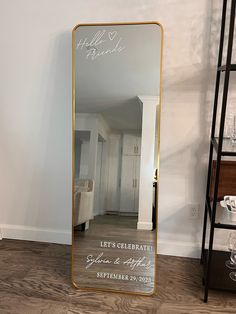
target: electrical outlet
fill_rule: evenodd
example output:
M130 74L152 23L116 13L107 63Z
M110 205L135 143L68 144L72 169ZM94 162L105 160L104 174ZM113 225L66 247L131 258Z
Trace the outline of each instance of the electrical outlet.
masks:
M199 207L200 207L198 203L192 203L194 204L189 204L189 211L190 219L198 219L199 217Z

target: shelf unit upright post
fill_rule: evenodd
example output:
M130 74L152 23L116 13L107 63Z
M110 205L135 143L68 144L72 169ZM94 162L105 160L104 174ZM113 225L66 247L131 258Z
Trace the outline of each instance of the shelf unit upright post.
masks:
M225 119L227 103L228 91L229 86L230 72L236 70L236 64L232 64L231 61L233 44L235 17L236 0L231 0L230 18L229 25L229 32L227 49L226 64L222 65L223 48L224 44L226 15L227 9L227 0L223 0L222 16L221 21L221 30L219 48L217 71L216 77L215 90L211 135L207 182L205 208L203 228L202 243L201 261L204 265L204 274L203 280L205 287L204 298L204 302L208 302L208 295L209 285L212 263L212 257L214 234L215 228L226 229L236 229L236 225L230 224L215 223L218 197L218 190L221 160L221 156L236 156L236 152L222 150L223 147ZM215 134L217 112L219 93L220 81L222 72L225 72L223 88L222 106L221 108L220 119L219 136L217 141ZM213 192L213 201L211 205L210 190L212 171L213 155L213 150L215 150L217 155L216 160L215 178ZM207 223L208 215L210 220L210 230L209 241L207 251L205 248Z

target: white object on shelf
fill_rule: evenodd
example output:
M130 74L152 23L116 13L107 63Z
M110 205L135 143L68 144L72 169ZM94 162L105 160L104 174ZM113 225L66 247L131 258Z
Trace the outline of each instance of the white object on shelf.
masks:
M220 202L220 205L226 209L228 214L228 219L233 222L236 222L236 205L235 207L236 201L236 196L226 196L223 198L225 199Z

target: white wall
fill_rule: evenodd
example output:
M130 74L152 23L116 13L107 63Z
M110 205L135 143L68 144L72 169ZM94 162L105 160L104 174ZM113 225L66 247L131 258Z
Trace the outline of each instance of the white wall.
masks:
M71 204L71 28L78 23L159 20L164 26L163 90L163 107L161 135L161 178L159 212L159 252L168 254L197 255L202 221L188 221L188 203L197 202L203 205L205 186L208 124L210 119L208 109L212 96L207 97L208 65L208 39L211 14L211 1L207 0L192 1L188 0L149 0L145 1L129 0L102 0L98 1L86 0L49 0L34 1L30 0L0 0L0 36L1 40L0 77L0 141L1 145L0 164L0 220L4 236L46 240L57 242L70 242Z
M159 222L158 248L160 253L190 256L199 256L202 227L202 216L204 208L205 187L207 166L209 123L209 111L210 101L207 96L209 65L209 40L211 16L211 1L180 1L169 1L161 1L159 9L165 31L164 57L163 70L163 96L161 130L161 158L160 173ZM190 220L189 207L190 203L200 203L200 220Z

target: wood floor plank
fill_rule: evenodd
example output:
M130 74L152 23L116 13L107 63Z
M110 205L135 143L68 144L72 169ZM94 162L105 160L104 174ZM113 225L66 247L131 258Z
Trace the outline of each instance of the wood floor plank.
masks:
M66 303L51 301L48 300L47 302L43 299L33 297L21 296L13 294L7 292L1 291L0 296L0 314L37 314L41 313L48 314L63 314L67 313L68 309L68 305Z

